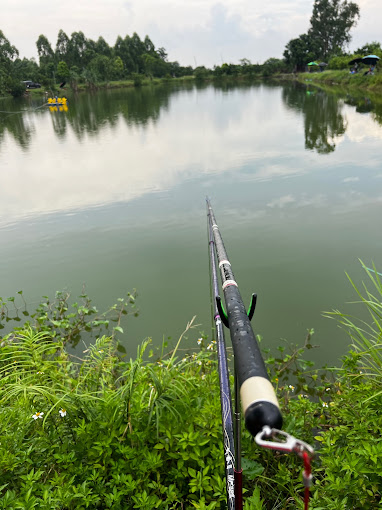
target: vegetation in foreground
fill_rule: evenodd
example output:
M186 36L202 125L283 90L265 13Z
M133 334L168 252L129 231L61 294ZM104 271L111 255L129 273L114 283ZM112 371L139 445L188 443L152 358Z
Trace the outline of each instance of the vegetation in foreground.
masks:
M72 509L95 508L179 509L184 508L213 509L225 508L225 489L215 344L203 335L197 341L194 322L190 322L173 350L165 355L165 345L160 349L150 349L150 339L142 342L135 359L125 359L114 336L121 333L120 317L134 311L134 295L120 300L111 310L114 319L99 316L86 295L81 303L68 304L68 296L59 293L55 301L44 300L27 323L2 338L0 356L0 492L0 509ZM304 351L312 347L310 331L302 348L280 349L274 358L267 352L267 363L283 409L286 431L315 445L318 451L314 466L311 508L317 510L373 509L381 507L382 405L381 375L382 283L378 275L367 270L373 292L365 286L363 295L356 289L363 304L369 310L372 321L371 327L336 311L331 314L349 332L353 345L339 370L313 371L312 363L303 360ZM260 450L249 436L243 432L243 455L245 508L259 510L302 508L301 462L297 457ZM85 340L99 328L110 328L110 320L117 320L109 336L99 333L95 342L74 355L69 346L70 341ZM2 324L27 312L12 299L0 302ZM181 340L185 335L195 337L196 352L180 352Z

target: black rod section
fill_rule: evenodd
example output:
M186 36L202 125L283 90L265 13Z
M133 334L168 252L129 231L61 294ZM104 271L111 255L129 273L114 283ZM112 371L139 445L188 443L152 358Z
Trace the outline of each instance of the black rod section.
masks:
M237 373L246 428L254 437L266 425L272 428L280 429L282 425L282 418L277 398L270 380L254 333L239 291L223 242L209 199L207 198L207 206L212 228L218 264L220 272L226 310L235 359L235 368Z
M208 215L209 248L211 271L214 319L215 323L217 339L217 348L221 409L223 433L224 455L226 478L227 506L229 510L237 510L235 492L235 475L234 471L235 465L235 452L232 411L232 404L228 370L225 339L224 334L224 328L218 311L216 299L218 295L218 277L216 265L214 241L212 231L212 224Z

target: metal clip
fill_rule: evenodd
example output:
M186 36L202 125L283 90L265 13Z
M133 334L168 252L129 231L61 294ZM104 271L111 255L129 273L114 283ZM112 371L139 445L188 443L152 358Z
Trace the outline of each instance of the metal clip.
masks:
M272 429L268 426L264 426L262 430L255 436L255 441L259 446L263 447L288 453L294 452L301 458L305 450L312 458L314 454L314 449L308 444L298 439L283 431L276 429ZM277 441L277 435L285 440L282 441Z

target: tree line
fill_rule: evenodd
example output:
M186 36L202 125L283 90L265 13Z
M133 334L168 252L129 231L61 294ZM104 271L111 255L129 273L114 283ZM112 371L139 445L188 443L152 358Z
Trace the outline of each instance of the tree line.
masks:
M308 62L313 61L329 63L329 68L337 69L346 68L349 57L345 50L351 39L350 32L360 18L360 10L357 4L348 0L314 0L313 8L308 32L287 42L282 59L270 58L262 64L253 64L248 58L241 59L239 64L225 63L212 69L201 66L194 69L190 66L184 67L177 62L169 62L166 50L162 47L157 48L147 35L142 41L137 33L123 37L118 36L114 46L110 46L102 36L97 41L87 38L83 32L73 32L70 37L61 29L58 34L56 45L54 49L46 36L40 35L36 41L39 63L34 59L19 58L19 53L0 30L0 93L7 91L17 95L25 92L20 80L30 79L48 87L54 88L57 82L69 82L74 91L81 82L93 88L99 82L107 82L114 80L133 79L137 85L145 75L150 78L177 77L192 75L198 80L204 80L209 77L219 79L225 77L238 77L269 76L280 73L287 73L304 71ZM356 50L357 56L372 53L382 56L381 44L373 41Z
M184 67L175 61L170 63L165 47L156 48L148 35L142 40L136 32L131 36L127 35L123 38L118 36L114 46L110 46L104 38L100 36L97 41L87 38L83 32L73 32L70 37L62 30L59 31L55 49L45 35L41 34L38 38L36 43L39 63L35 59L19 58L19 51L10 42L0 29L0 92L11 91L17 92L22 80L32 80L48 87L55 87L56 83L66 81L75 89L79 82L84 82L91 86L101 82L131 78L137 75L144 75L150 77L179 77L192 74L192 67Z

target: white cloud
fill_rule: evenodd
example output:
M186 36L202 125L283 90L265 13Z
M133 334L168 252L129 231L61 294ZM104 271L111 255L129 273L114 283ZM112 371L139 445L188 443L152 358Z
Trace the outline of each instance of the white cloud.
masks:
M184 65L207 65L220 64L222 59L228 62L238 62L240 58L248 58L254 62L262 62L270 57L281 57L286 44L292 38L297 37L308 29L313 0L275 0L271 2L254 2L250 0L148 0L70 0L59 3L41 1L32 3L28 0L2 0L2 29L8 39L19 49L21 56L37 56L35 42L41 33L47 36L54 48L58 32L61 28L69 35L74 31L83 31L87 37L95 39L102 35L110 44L114 44L118 35L131 35L135 31L143 38L147 33L157 47L164 46L168 52L170 60L177 60ZM354 38L352 48L380 38L379 20L382 13L382 6L378 0L360 0L361 18L357 27L353 30Z
M350 178L346 178L341 181L344 183L348 183L357 182L359 181L359 177L348 177Z
M272 201L267 204L268 207L273 208L277 208L281 209L287 206L288 205L296 202L296 198L289 194L272 200Z

